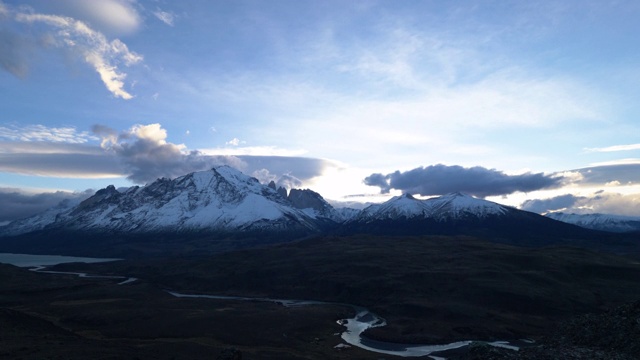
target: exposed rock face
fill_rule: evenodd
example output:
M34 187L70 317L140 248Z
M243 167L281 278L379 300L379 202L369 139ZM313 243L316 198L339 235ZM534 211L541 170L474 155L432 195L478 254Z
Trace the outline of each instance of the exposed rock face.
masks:
M96 204L113 197L119 197L120 193L115 189L114 185L110 185L105 188L98 190L93 196L81 202L74 211L79 212L77 211L82 211L85 209L90 208Z
M270 181L268 185L268 187L274 190L281 196L285 199L287 199L288 195L287 194L287 190L283 187L277 187L277 186L274 181Z
M302 209L311 208L320 212L324 212L332 208L321 196L321 195L309 189L299 190L301 189L292 189L289 193L288 199L295 208Z

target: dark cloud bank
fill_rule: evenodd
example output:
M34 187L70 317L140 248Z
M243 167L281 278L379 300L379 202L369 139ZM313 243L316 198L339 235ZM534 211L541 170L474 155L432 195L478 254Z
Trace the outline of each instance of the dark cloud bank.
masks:
M586 200L586 198L577 196L570 194L566 194L547 199L540 199L526 200L521 206L522 209L525 210L538 213L545 213L551 211L555 211L565 209L569 209L573 207L580 201Z
M93 125L92 132L102 138L102 147L115 158L121 164L123 173L134 183L145 184L162 177L173 178L193 172L206 170L219 165L228 165L235 168L264 182L273 180L277 183L288 188L298 186L304 181L320 175L327 166L331 166L330 162L320 159L296 157L264 156L242 156L208 155L196 150L187 151L184 146L166 142L167 132L157 124L137 126L127 131L119 132L101 125Z
M101 147L75 144L40 142L31 142L26 146L20 142L0 142L0 147L8 151L0 156L0 171L47 176L68 177L125 176L132 182L143 185L161 178L175 178L192 172L207 170L220 165L229 165L265 183L272 181L286 188L299 187L306 181L322 174L326 168L337 166L331 162L321 159L297 157L263 156L224 156L208 155L198 151L188 151L185 146L166 141L167 133L158 123L149 125L137 125L128 130L120 132L102 125L94 125L91 131L101 139ZM80 193L57 192L53 193L27 194L16 189L0 188L0 223L31 216L57 205L63 200L91 196L94 191L90 190Z
M477 166L478 167L465 168L457 165L449 166L439 164L430 166L418 168L404 172L397 171L388 174L374 173L364 179L366 185L380 187L382 193L388 193L393 189L400 190L404 193L416 194L425 196L438 195L455 192L461 192L479 197L483 197L510 194L516 192L528 192L543 189L555 188L562 185L563 177L547 175L540 173L529 173L518 175L508 175L500 171Z
M77 193L62 192L62 191L47 193L31 194L27 194L20 192L16 189L4 188L0 188L0 216L0 224L4 222L25 218L44 211L59 204L65 200L82 200L94 194L93 190L89 190Z

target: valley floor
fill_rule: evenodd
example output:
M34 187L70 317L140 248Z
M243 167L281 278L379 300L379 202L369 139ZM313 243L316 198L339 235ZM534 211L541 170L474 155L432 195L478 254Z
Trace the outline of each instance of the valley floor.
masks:
M370 338L403 343L441 343L458 340L502 340L533 338L537 344L518 353L476 345L462 352L451 352L445 355L452 359L552 359L631 359L640 357L640 349L632 346L640 335L640 305L632 302L621 314L604 311L639 299L640 264L634 259L573 248L525 248L493 244L466 237L418 237L394 238L357 236L321 238L203 257L124 261L96 264L62 264L55 268L62 271L84 271L95 274L135 276L141 280L118 286L119 280L82 278L66 275L40 274L7 265L0 266L0 358L189 359L214 359L232 347L242 352L242 359L371 359L394 358L352 347L335 348L344 341L337 334L345 329L335 321L352 316L351 307L331 305L286 308L277 304L203 299L179 299L167 294L166 289L197 293L322 300L362 305L384 317L390 325L367 332ZM618 333L617 337L605 337L605 331Z

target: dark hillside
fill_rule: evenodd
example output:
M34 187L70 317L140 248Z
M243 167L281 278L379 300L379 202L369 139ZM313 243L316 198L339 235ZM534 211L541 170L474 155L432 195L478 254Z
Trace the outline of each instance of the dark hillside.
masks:
M160 286L186 292L321 300L350 303L365 306L389 320L390 325L370 332L372 337L403 342L439 342L457 339L481 339L514 338L543 335L556 321L578 314L601 311L606 307L637 299L640 263L632 259L578 248L561 247L527 248L483 242L470 237L389 237L356 236L320 238L257 249L251 249L197 259L150 261L141 265L134 263L121 263L115 270L148 279ZM112 266L108 264L96 264L91 266L100 272Z

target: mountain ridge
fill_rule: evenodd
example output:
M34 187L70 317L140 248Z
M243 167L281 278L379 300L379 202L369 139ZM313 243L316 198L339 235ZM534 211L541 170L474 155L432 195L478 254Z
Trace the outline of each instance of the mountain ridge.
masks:
M319 219L341 218L339 214L333 214L333 208L329 205L321 211L304 211L299 207L294 206L276 190L261 184L255 179L227 166L222 166L206 171L191 173L172 180L163 178L143 187L136 186L120 192L111 185L73 207L63 209L54 216L50 214L44 219L40 214L27 221L18 221L3 227L2 235L17 235L36 230L52 229L85 230L102 230L132 233L166 231L214 230L235 231L262 230L287 231L293 229L304 229L311 233L320 230L318 223ZM307 194L303 193L298 198L302 201ZM30 228L30 224L37 224L35 228Z
M579 214L571 213L555 212L544 215L553 219L590 229L603 231L624 233L625 232L640 232L640 217L627 216L597 213L587 214Z
M13 222L0 228L0 248L20 249L28 246L23 244L37 244L40 253L55 242L63 249L86 246L79 238L100 239L123 249L136 247L127 242L141 244L136 251L143 252L155 251L151 245L162 241L167 251L174 252L233 248L293 240L316 235L346 235L359 234L413 236L434 235L468 235L491 241L526 246L542 246L562 243L598 247L609 235L532 213L460 193L453 193L424 200L406 194L392 198L385 203L371 205L360 211L352 209L335 209L318 193L308 189L293 189L288 192L271 181L267 186L227 165L204 171L191 173L174 179L161 178L143 187L135 186L119 191L113 186L98 190L94 195L81 202L69 202L30 218Z

